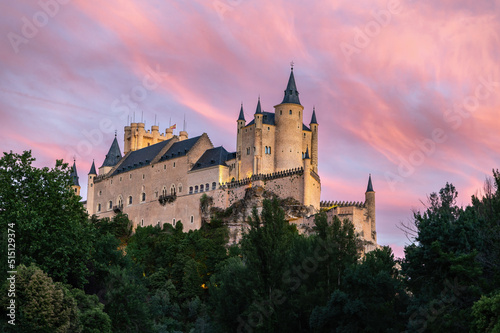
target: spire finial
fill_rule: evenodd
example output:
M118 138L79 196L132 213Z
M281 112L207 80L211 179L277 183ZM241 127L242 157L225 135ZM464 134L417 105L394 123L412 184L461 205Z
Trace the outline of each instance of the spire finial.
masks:
M115 139L117 136L117 130L115 130Z
M367 187L367 191L365 192L374 192L371 178L371 172L369 175L369 179Z
M291 68L291 71L293 71L294 64L293 59L290 64Z

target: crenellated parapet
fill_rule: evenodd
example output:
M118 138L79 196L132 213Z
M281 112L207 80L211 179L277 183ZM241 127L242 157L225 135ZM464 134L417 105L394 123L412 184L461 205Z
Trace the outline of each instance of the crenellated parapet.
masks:
M266 174L256 174L246 178L239 180L220 184L220 188L223 189L233 188L247 185L255 181L264 181L271 180L288 177L295 175L303 175L305 170L301 167L302 168L297 168Z
M353 207L364 208L366 207L364 202L348 201L321 201L320 203L320 207L323 208L342 207Z

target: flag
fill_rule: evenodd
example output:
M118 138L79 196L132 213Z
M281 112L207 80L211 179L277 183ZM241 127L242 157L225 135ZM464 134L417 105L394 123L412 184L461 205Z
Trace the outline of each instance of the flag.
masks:
M173 125L168 128L172 129L176 129L176 124Z

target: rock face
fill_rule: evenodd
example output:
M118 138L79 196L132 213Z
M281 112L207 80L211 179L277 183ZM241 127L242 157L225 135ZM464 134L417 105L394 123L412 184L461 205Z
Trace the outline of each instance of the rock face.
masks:
M297 199L290 197L281 200L274 192L267 191L261 186L254 186L246 189L245 194L243 198L234 202L231 206L224 210L220 208L213 206L213 200L207 199L200 206L204 221L208 222L211 218L218 217L229 227L230 235L229 244L237 243L241 240L242 234L248 227L248 219L252 216L254 208L257 209L257 213L261 214L264 199L268 199L279 198L281 208L284 210L286 219L291 222L298 219L302 220L306 216L316 213L314 206L307 207L301 204ZM211 202L207 207L206 202Z

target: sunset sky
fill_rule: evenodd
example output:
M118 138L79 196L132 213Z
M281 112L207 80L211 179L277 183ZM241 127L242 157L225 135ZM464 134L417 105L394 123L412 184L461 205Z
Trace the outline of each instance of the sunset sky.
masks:
M376 193L378 239L380 244L392 246L397 256L402 256L407 239L397 226L410 220L414 209L423 210L427 195L452 182L459 191L459 205L466 205L500 163L500 0L380 1L189 0L143 1L24 0L1 2L0 38L0 147L2 151L32 150L39 166L53 166L56 159L71 160L75 155L84 199L86 195L86 177L93 159L100 166L117 130L120 146L123 152L123 130L129 116L140 122L142 113L148 129L156 118L162 133L170 122L182 130L184 116L190 137L206 132L215 146L223 145L227 150L234 151L236 142L236 120L242 102L247 122L252 119L259 95L264 111L273 111L273 106L281 102L293 60L295 77L307 125L315 106L319 127L319 172L322 184L322 200L363 201L368 177L371 172Z

